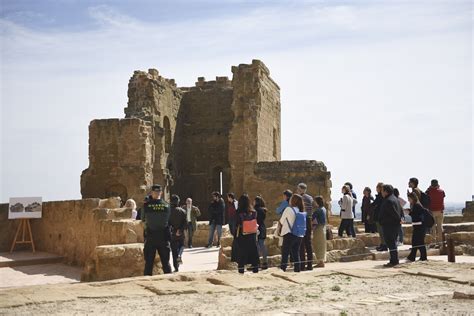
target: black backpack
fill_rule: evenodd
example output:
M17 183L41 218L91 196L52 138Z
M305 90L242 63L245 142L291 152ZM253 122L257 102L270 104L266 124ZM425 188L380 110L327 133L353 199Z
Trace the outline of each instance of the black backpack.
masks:
M431 228L433 227L435 222L434 217L431 211L428 209L424 207L423 206L422 224L427 228Z
M422 191L421 192L420 202L424 208L428 208L429 210L430 206L431 200L428 194Z

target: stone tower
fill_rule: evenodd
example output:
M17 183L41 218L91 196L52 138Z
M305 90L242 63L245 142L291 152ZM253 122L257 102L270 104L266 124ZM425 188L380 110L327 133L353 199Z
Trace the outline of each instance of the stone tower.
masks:
M271 79L269 69L260 60L253 60L251 64L242 64L232 67L233 78L218 77L211 82L200 76L194 87L178 88L173 80L161 77L157 70L151 69L147 72L135 71L129 83L128 95L129 99L125 119L103 120L92 120L89 130L90 135L89 150L90 167L83 172L81 179L81 189L83 197L106 197L119 194L123 199L133 198L140 203L153 182L165 186L165 198L169 198L169 193L178 194L182 200L190 196L203 212L202 220L207 218L207 209L211 191L233 192L238 196L246 191L251 197L260 194L267 200L268 208L273 210L285 189L294 189L297 183L306 181L310 193L322 196L330 203L330 174L322 162L312 161L281 161L280 87ZM269 222L274 212L269 212Z

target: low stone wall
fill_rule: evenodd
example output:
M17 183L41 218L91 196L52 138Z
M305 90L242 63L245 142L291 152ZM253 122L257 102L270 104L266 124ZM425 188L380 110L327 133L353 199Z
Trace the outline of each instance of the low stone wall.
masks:
M85 199L81 200L43 202L42 219L31 219L32 231L37 251L44 251L64 256L67 264L83 265L97 246L102 245L132 243L143 242L143 222L124 218L131 218L131 211L117 208L119 204L118 200L110 199L105 200L97 199ZM0 209L0 251L9 251L18 224L17 220L8 220L8 204L1 204Z
M85 266L81 277L81 281L101 281L128 277L143 276L144 268L143 243L133 243L131 244L105 245L96 247ZM163 274L159 255L157 255L154 264L153 275L159 274Z
M196 231L193 236L193 246L196 247L205 247L207 244L209 236L209 222L207 221L201 221L197 222L197 227ZM231 236L228 225L224 225L222 228L222 238L225 238ZM217 241L217 237L215 232L215 239L214 243L218 242Z

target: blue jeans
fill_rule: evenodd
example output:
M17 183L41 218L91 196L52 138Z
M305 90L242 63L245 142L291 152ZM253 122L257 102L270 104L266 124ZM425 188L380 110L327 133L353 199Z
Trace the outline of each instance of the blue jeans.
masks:
M218 243L219 245L222 233L222 225L220 224L211 223L209 229L209 233L208 246L212 245L214 238L214 234L217 227Z
M259 255L261 255L263 258L263 262L266 263L267 263L267 260L268 252L267 248L265 244L265 239L258 239L258 243Z
M403 243L404 239L404 231L402 226L400 224L400 228L398 234L398 241L401 243Z

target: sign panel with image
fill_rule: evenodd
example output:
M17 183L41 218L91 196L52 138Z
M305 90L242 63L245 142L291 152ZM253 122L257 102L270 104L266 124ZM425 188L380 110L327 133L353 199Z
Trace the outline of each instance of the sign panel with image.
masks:
M42 197L19 197L17 198L10 198L9 203L9 208L8 219L29 218L42 218Z

